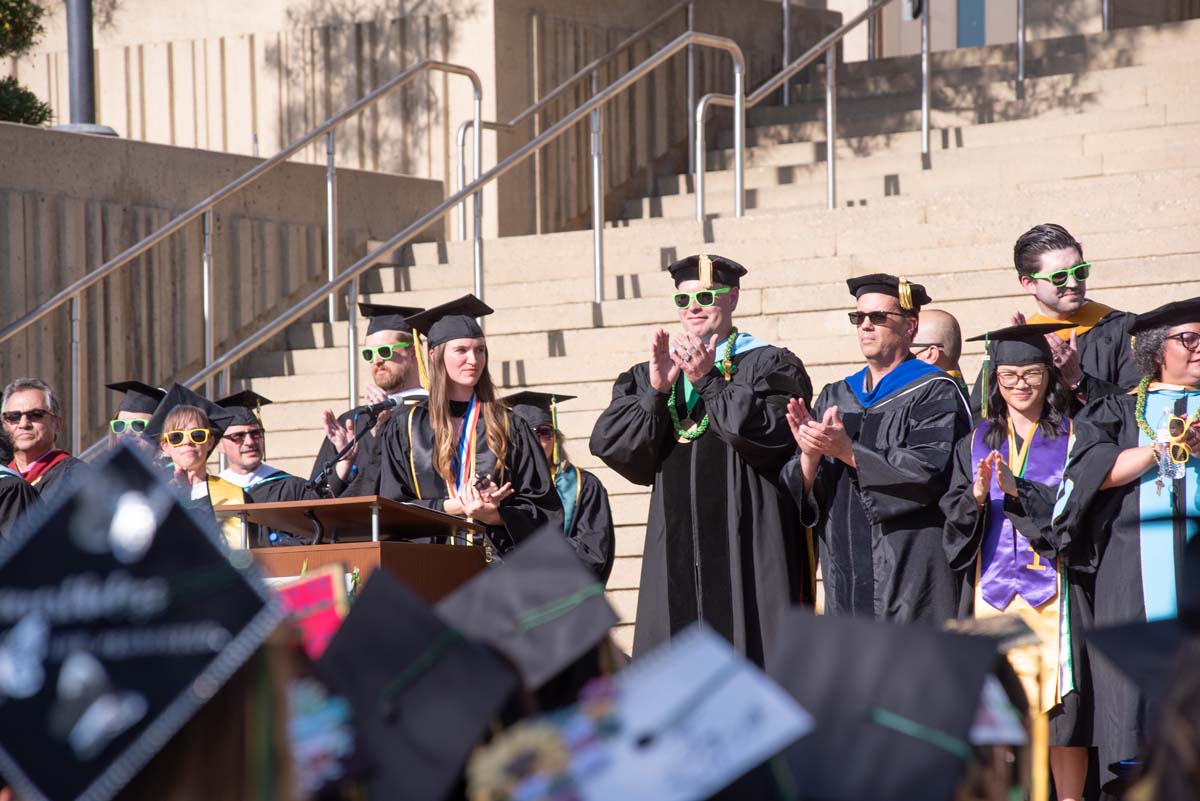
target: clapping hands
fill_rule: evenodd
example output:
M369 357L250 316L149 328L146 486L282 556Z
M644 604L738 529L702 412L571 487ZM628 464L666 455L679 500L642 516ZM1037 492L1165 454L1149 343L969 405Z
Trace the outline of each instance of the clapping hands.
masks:
M1006 494L1015 497L1018 493L1015 477L1003 456L998 451L992 451L989 455L981 460L978 466L972 492L977 504L981 506L987 503L989 496L991 484L994 478L997 486Z
M786 417L794 438L803 453L810 456L826 456L840 460L851 466L855 465L852 442L845 428L837 406L832 406L826 409L819 423L812 415L803 400L794 398L788 401Z

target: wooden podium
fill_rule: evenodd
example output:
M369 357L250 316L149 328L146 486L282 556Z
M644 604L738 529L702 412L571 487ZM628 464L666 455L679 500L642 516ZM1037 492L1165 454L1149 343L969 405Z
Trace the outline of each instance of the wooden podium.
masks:
M318 545L250 548L255 560L268 576L280 578L300 575L305 565L310 569L341 563L348 573L358 568L363 581L378 567L385 567L425 600L433 603L462 584L485 567L486 562L479 549L469 544L469 538L486 530L481 524L419 506L401 503L377 495L350 498L254 504L222 505L213 508L219 518L238 516L243 522L243 544L248 544L247 524L252 523L301 536L319 527L336 533L336 541ZM447 545L407 542L402 540L444 536L461 544Z

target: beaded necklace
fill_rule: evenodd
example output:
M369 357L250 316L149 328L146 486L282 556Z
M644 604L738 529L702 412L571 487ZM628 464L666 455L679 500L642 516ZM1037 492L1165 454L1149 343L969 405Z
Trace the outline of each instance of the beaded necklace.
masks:
M682 444L688 443L697 439L705 433L709 425L709 416L707 412L699 424L690 420L680 421L676 407L676 388L673 384L667 402L668 410L678 442ZM738 331L735 326L732 330L726 344L726 357L719 362L716 366L728 383L738 368L732 362L733 353Z

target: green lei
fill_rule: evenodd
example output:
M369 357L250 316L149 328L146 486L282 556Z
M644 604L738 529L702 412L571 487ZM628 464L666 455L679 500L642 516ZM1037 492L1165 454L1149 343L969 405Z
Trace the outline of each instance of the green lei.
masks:
M667 402L668 410L677 439L689 442L697 439L705 433L709 425L709 416L707 412L699 424L690 429L683 429L676 407L676 388L673 384ZM726 342L727 348L726 356L717 366L726 381L730 381L737 368L732 362L734 346L739 332L735 326Z

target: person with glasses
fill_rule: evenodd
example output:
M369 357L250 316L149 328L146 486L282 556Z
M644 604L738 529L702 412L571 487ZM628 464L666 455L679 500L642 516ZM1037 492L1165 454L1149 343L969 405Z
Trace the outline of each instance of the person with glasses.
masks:
M1196 523L1188 519L1200 506L1200 297L1172 302L1137 316L1129 329L1134 336L1133 355L1142 377L1131 392L1098 398L1075 417L1074 439L1054 513L1055 535L1075 550L1075 560L1094 583L1094 622L1097 627L1176 617L1185 544L1198 533ZM1099 762L1104 782L1118 778L1107 766L1136 756L1143 732L1145 701L1133 684L1105 660L1092 660L1091 674L1098 715Z
M850 293L856 298L856 310L848 314L867 366L844 379L827 385L811 410L803 398L790 400L786 419L800 451L784 467L781 478L800 505L802 525L814 528L820 541L825 614L864 616L888 621L942 623L955 617L959 591L941 546L944 518L937 504L949 485L954 444L971 429L971 417L954 381L943 371L914 357L911 352L921 307L932 302L923 286L889 274L873 274L847 280Z
M982 420L956 447L949 489L939 504L946 519L943 535L945 555L961 584L959 618L984 619L1007 614L1020 617L1041 642L1007 651L1008 659L1024 687L1032 713L1047 716L1050 764L1059 801L1077 801L1084 790L1092 735L1090 693L1086 692L1087 663L1083 645L1083 628L1090 620L1090 599L1085 580L1069 570L1068 557L1050 529L1056 494L1062 479L1071 432L1071 395L1054 363L1054 354L1045 336L1068 323L1016 325L969 339L984 342L989 356L986 370L987 400Z
M964 398L969 398L970 392L959 367L962 346L961 331L958 321L954 316L942 310L934 309L922 309L919 315L919 323L911 351L916 358L941 369L954 380Z
M115 417L109 421L109 447L115 447L117 443L122 441L151 447L142 436L149 420L165 394L165 390L134 380L106 384L106 388L123 394Z
M38 502L39 498L37 490L22 479L19 473L5 465L13 461L13 446L6 430L0 427L0 539L8 535L18 520L27 510Z
M413 329L405 318L420 312L420 308L359 302L360 314L369 320L365 339L359 352L362 366L370 369L372 382L363 391L364 406L392 398L402 405L415 403L429 396L422 380L423 371ZM331 410L325 409L323 419L326 436L321 445L311 473L313 480L325 474L326 490L332 497L351 497L375 494L378 488L381 459L380 433L392 410L386 410L376 416L348 411L335 418ZM350 452L326 474L326 468L340 451L353 440L356 432L359 440Z
M88 465L66 451L56 447L64 422L59 401L52 388L46 382L33 378L21 378L5 386L0 414L5 429L13 443L14 457L6 466L15 471L28 483L37 488L42 499L50 503L61 488L70 486L72 477L86 475L89 471Z
M614 525L608 495L604 486L593 473L572 464L563 444L564 437L558 426L558 404L575 398L570 394L522 391L502 398L515 417L524 420L532 429L548 461L564 512L564 534L579 558L602 582L607 582L613 566L615 551Z
M649 358L618 376L610 404L597 420L590 438L590 451L629 482L653 487L646 529L633 650L635 657L658 646L695 621L702 621L731 642L745 657L761 666L775 650L777 625L788 606L812 600L814 561L794 503L778 482L778 471L796 449L784 419L786 401L792 396L811 398L811 382L800 359L739 329L733 321L746 268L725 256L697 254L677 261L668 267L676 288L670 299L681 327L673 334L658 328L650 337Z

